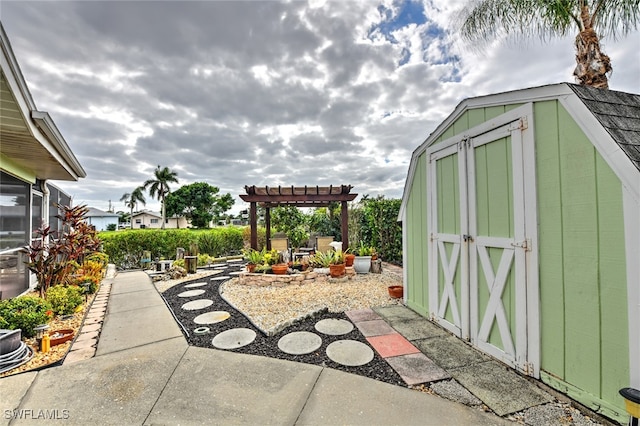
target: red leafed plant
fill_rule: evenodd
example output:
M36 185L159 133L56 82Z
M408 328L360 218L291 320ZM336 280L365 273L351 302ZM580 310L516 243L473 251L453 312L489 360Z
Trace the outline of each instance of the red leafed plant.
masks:
M36 275L40 296L44 298L48 288L60 284L66 283L69 275L73 270L75 265L83 263L85 255L98 251L100 247L100 241L95 230L84 221L88 208L84 205L72 207L56 205L60 210L62 214L55 216L63 221L60 232L53 231L49 226L42 226L35 231L38 236L27 249L30 261L26 263L28 268Z

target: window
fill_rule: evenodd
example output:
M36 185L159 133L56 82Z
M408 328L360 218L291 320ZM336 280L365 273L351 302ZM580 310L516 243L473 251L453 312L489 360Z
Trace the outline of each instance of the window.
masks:
M152 224L156 224L160 222L159 221L158 219L150 219L150 223Z
M29 228L31 199L30 194L30 185L4 172L0 172L0 251L21 247L28 244L28 237L26 233Z
M135 222L137 224L141 224L141 219L136 219Z
M32 195L31 210L31 239L39 238L38 237L35 232L42 224L42 208L43 198L42 194L34 192Z
M28 288L28 279L29 275L24 263L27 260L21 248L28 244L31 216L30 208L31 204L31 188L29 183L20 180L4 172L0 172L0 299L5 299L17 296Z

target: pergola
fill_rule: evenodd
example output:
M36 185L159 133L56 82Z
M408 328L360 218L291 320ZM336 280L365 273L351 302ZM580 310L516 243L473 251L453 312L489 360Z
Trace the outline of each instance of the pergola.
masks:
M342 248L344 252L348 247L348 215L347 202L355 199L359 195L350 193L352 185L328 186L311 186L297 187L293 186L259 187L253 186L244 186L247 193L239 196L242 200L250 203L251 248L258 249L257 224L257 204L265 208L265 219L267 250L271 250L270 209L279 206L312 207L326 207L333 202L341 202L341 220Z

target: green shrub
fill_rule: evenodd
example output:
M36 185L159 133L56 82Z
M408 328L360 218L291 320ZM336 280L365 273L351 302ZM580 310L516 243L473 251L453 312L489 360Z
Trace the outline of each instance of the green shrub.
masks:
M82 304L84 299L83 294L84 290L77 286L65 286L57 285L59 286L50 287L46 293L46 300L50 303L54 313L60 315L68 315L74 313L76 308Z
M27 338L35 336L34 327L48 322L53 314L51 304L39 297L35 296L23 296L0 301L0 318L4 328L12 330L18 329L22 329L22 336Z
M257 231L258 246L257 249L262 250L266 245L266 230L264 227L258 226ZM247 226L243 228L242 227L243 247L250 247L251 227Z
M117 227L117 225L112 223L110 224L108 224L106 230L109 231L116 231Z
M193 244L198 244L199 254L206 254L217 257L240 253L243 247L242 228L225 227L206 230L174 229L132 230L126 230L113 233L101 233L101 238L103 242L103 251L109 256L109 260L116 265L118 269L127 269L140 268L143 251L147 250L151 252L151 259L163 257L167 259L174 259L176 255L176 248L181 247L187 249Z

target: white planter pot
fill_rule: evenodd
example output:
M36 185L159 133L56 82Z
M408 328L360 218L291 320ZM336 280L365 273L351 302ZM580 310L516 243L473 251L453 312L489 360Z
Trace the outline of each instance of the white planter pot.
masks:
M354 260L354 262L353 266L356 273L367 273L370 271L371 265L371 256L356 256Z

